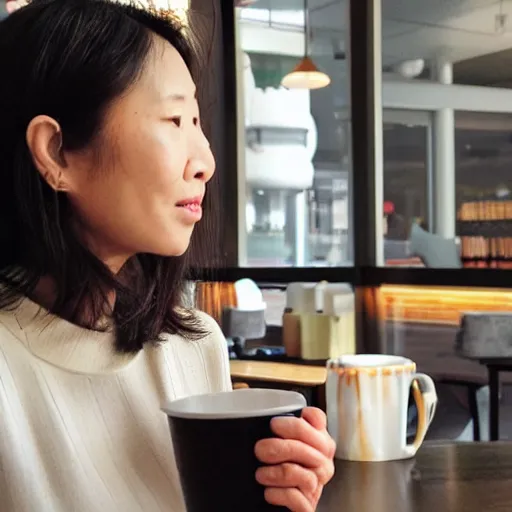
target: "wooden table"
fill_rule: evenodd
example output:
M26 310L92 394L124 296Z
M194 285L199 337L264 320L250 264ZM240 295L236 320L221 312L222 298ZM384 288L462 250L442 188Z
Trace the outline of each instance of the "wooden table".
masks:
M336 475L326 488L317 512L512 512L512 443L496 442L491 443L450 443L442 444L424 443L415 459L380 463L360 463L336 461Z
M307 396L309 395L309 405L320 407L325 410L325 384L327 376L327 371L325 367L311 366L285 363L239 360L231 360L230 365L231 377L234 382L243 382L247 383L252 387L270 387L280 389L291 389L301 391Z
M326 382L327 372L326 367L311 366L283 363L256 361L232 360L230 364L231 375L233 378L284 383L299 385L312 386L312 387L322 385Z

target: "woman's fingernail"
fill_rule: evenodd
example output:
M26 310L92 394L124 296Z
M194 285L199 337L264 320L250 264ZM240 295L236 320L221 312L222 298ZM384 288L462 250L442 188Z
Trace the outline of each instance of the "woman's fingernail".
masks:
M272 426L279 425L286 425L291 423L294 419L293 417L283 416L277 416L279 417L275 417L271 420L271 424Z

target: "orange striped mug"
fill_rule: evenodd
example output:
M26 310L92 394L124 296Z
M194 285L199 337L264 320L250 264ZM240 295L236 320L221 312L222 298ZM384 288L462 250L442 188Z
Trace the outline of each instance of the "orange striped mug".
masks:
M328 429L337 444L336 457L343 460L362 461L380 461L406 459L414 456L421 445L433 418L438 401L434 381L427 375L416 372L416 364L407 358L388 355L370 355L363 354L345 356L327 361L328 371L326 386ZM407 426L409 398L411 387L418 411L417 431L413 444L407 444Z

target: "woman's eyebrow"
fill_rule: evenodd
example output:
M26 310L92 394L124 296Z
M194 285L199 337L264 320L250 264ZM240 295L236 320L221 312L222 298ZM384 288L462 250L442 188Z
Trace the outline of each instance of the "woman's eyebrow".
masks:
M188 95L181 93L171 93L164 98L165 101L170 101L183 102L187 100ZM197 91L198 90L194 91L193 99L197 101Z

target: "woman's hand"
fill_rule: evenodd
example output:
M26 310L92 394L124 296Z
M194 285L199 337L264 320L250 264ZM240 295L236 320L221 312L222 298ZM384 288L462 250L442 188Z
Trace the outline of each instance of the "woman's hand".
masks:
M271 426L272 430L277 437L262 440L257 443L255 449L256 456L262 463L269 464L258 469L256 473L256 480L265 487L265 499L271 504L286 507L293 512L314 512L324 487L334 474L334 464L335 444L326 429L326 416L321 410L309 407L303 410L302 418L290 417L277 417L272 419Z

